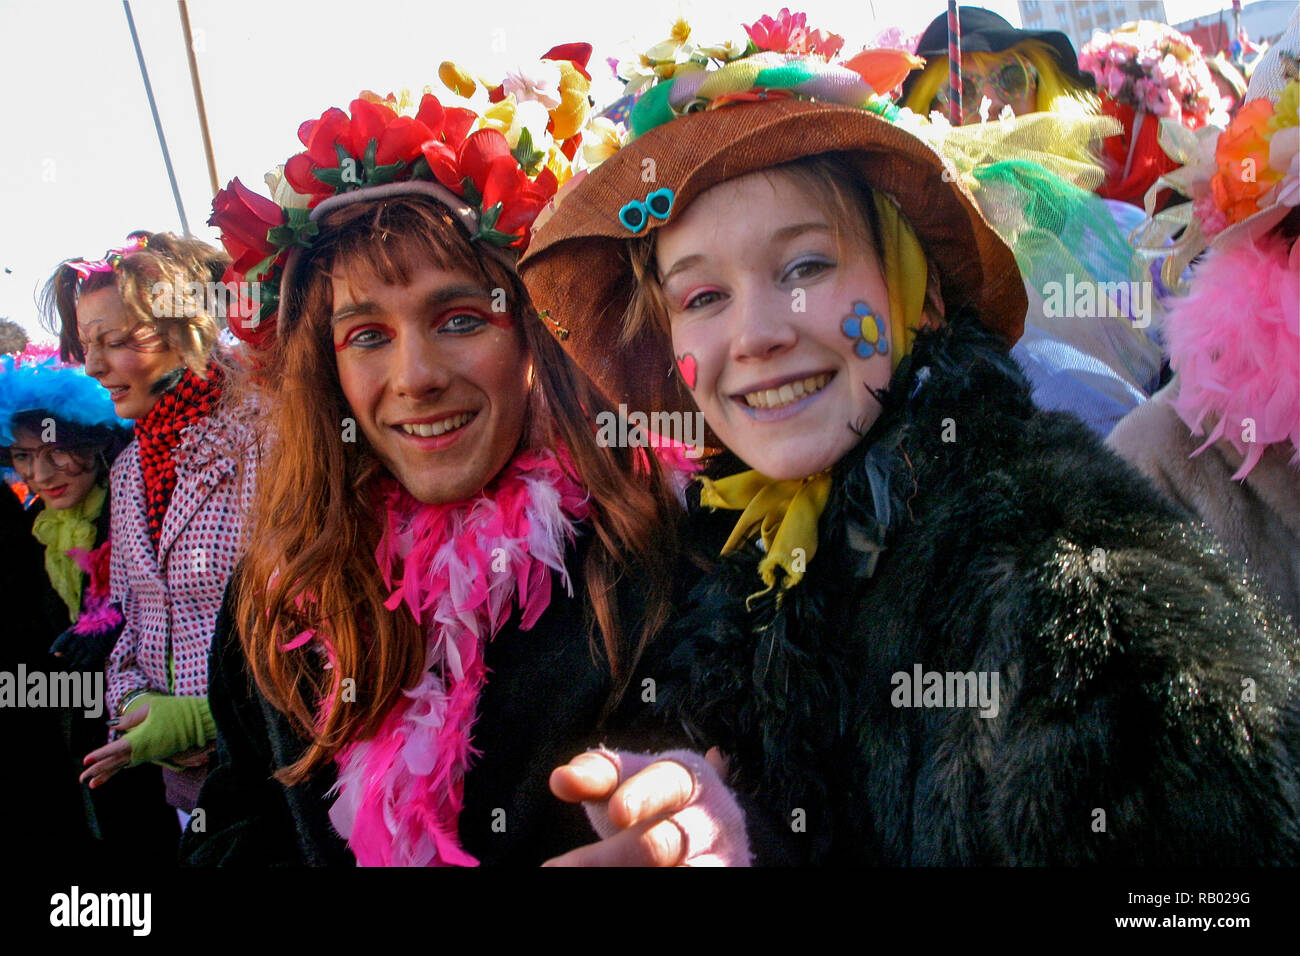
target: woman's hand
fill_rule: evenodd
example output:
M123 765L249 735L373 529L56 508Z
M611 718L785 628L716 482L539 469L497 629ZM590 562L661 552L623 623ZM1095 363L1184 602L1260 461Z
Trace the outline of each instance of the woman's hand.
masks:
M88 765L79 777L79 782L86 783L93 789L103 784L119 770L130 766L132 762L132 744L124 736L117 740L89 753L83 760L83 765ZM149 702L147 700L135 707L116 724L116 729L121 733L144 722L149 712Z
M545 862L545 866L621 866L748 865L749 857L743 815L723 780L726 761L715 747L704 757L690 751L675 751L655 756L603 750L585 752L551 773L550 790L565 802L584 802L593 827L603 839Z

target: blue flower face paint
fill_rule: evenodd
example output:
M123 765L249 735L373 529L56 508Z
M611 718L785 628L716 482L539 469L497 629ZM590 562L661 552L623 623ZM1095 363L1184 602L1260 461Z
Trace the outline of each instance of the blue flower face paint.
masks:
M841 326L843 333L849 338L855 341L855 351L858 357L865 359L875 354L888 355L888 343L883 319L874 313L865 302L858 301L854 303L852 313L843 319Z

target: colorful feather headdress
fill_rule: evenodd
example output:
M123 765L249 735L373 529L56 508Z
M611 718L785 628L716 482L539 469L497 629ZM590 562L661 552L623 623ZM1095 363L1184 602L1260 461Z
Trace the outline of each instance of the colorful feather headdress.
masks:
M8 446L15 440L13 429L15 417L24 412L42 411L55 419L88 428L126 429L130 424L117 416L109 392L79 367L60 364L43 346L30 346L21 356L0 356L0 446Z

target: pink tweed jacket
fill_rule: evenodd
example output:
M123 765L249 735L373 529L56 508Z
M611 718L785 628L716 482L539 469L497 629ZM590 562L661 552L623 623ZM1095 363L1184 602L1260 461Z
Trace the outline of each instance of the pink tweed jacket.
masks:
M259 452L254 404L229 406L223 403L210 415L186 429L175 452L176 485L164 519L157 551L148 531L138 444L133 441L116 460L111 471L111 537L110 586L112 599L121 606L125 626L107 662L108 704L116 714L124 696L138 689L184 696L207 696L207 658L226 584L242 553L245 518L253 501ZM174 661L174 673L169 675L168 659Z

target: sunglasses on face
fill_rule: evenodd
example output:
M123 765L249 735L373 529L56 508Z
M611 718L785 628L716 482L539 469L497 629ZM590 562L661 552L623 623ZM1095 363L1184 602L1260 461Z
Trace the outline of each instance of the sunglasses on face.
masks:
M996 66L987 74L962 72L962 113L976 113L984 96L989 95L1005 104L1009 104L1024 97L1036 89L1037 75L1035 67L1017 55L1010 60ZM946 113L952 92L946 82L938 91L930 107Z

